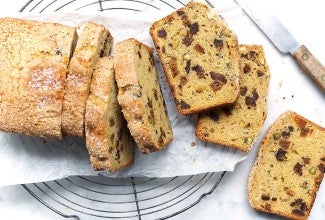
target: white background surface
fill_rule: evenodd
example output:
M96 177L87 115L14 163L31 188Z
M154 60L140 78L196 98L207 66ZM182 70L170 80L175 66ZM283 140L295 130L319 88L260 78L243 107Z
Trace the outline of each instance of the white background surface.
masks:
M176 217L178 219L267 219L280 219L277 217L258 213L252 210L247 202L246 187L246 183L249 171L257 152L257 145L253 149L248 155L248 159L242 162L238 165L233 173L227 173L221 184L210 196L206 197L195 207ZM253 0L261 3L267 9L279 18L288 28L297 39L300 42L306 45L321 62L325 65L325 32L323 24L325 20L324 5L323 1L286 1L274 0L263 1ZM12 186L0 188L0 219L60 219L60 216L51 211L39 203L33 198L20 186ZM290 57L284 56L276 60L276 63L269 63L272 74L302 74L300 68L294 64ZM309 219L325 219L325 185L324 182L321 186ZM325 101L322 93L310 93L304 94L304 85L295 85L295 81L290 82L283 82L282 87L288 87L299 88L299 91L294 91L296 97L306 101L307 105L316 95L318 99ZM285 93L291 91L278 88L275 93L279 96L278 102L281 102L281 108L290 108L291 103L300 105L304 102L292 102L289 98L292 93ZM0 12L16 12L26 1L14 0L16 1L1 1ZM249 43L249 33L238 35L240 41ZM321 125L325 126L325 121L320 120L316 115L310 115L310 118ZM277 53L273 47L266 51L266 55L270 56ZM306 105L302 111L308 114L310 109L315 107ZM282 70L288 70L287 65L291 65L290 69L294 72L282 72ZM268 123L276 116L271 114L267 122ZM223 2L229 2L229 6L235 5L232 0L226 1ZM306 77L306 86L312 84ZM218 1L209 0L216 5ZM270 106L275 109L278 106ZM272 86L276 87L279 85L275 84ZM269 45L262 45L269 48ZM262 39L261 44L265 43ZM318 113L324 115L324 112ZM286 97L285 101L282 97Z

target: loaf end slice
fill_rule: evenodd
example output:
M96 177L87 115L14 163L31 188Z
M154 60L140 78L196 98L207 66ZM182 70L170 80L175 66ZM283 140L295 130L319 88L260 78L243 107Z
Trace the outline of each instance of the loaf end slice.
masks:
M289 111L280 116L268 130L260 145L258 155L250 173L248 184L248 196L250 204L254 209L283 216L292 219L307 219L312 208L320 184L323 178L325 170L325 129L308 120L294 112Z
M241 150L246 152L250 150L261 131L267 115L267 99L269 87L270 73L265 58L264 52L262 47L257 45L240 45L240 56L241 68L243 73L240 78L240 94L237 100L231 105L221 107L199 114L196 129L196 135L199 139L210 142Z
M87 22L84 26L79 38L73 55L70 63L66 81L62 117L62 129L64 134L71 136L84 137L84 118L87 99L89 95L89 88L94 66L98 59L102 55L106 55L110 49L113 39L109 31L102 25L90 22Z
M191 1L187 5L164 18L155 22L150 29L150 33L156 48L159 57L176 103L177 110L182 114L191 114L201 112L218 106L232 103L236 100L239 90L239 79L240 73L238 43L236 35L229 29L225 23L213 10L203 3Z
M115 171L131 164L132 164L134 155L134 143L130 134L127 128L126 122L123 116L117 100L117 87L114 74L114 57L102 57L104 58L99 58L94 71L91 83L90 92L87 102L85 120L86 145L90 155L90 160L94 169L97 170L104 170Z
M0 18L0 40L1 44L0 51L0 126L0 130L8 132L19 133L46 138L62 139L61 124L62 105L64 92L64 84L67 68L74 44L76 40L76 32L75 28L55 23L48 23L37 21L12 18Z
M159 150L163 148L172 141L173 137L172 131L165 104L158 81L158 74L153 60L152 49L140 42L134 39L129 39L124 41L117 43L115 49L115 73L119 92L118 93L118 101L122 108L123 113L128 125L130 131L141 152L146 153Z

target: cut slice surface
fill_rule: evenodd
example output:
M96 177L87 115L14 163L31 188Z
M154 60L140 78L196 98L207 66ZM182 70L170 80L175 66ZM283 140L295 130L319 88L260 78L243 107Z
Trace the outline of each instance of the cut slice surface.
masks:
M156 22L150 27L150 32L174 97L177 109L182 114L190 114L200 112L218 106L233 103L236 99L239 89L239 77L240 73L238 44L236 35L229 29L223 20L210 9L207 5L197 2L192 1L184 7Z
M325 170L325 129L304 118L296 113L288 111L280 117L269 129L260 146L257 158L251 171L248 183L248 195L251 206L256 209L262 211L280 215L292 219L307 219L312 208L320 184L323 178Z
M205 113L199 114L196 130L196 135L199 139L234 148L239 149L246 152L250 150L261 131L267 115L267 100L270 78L270 73L265 58L264 52L262 46L252 45L241 45L240 48L241 63L242 73L240 83L240 94L237 100L231 105L218 108L209 111Z

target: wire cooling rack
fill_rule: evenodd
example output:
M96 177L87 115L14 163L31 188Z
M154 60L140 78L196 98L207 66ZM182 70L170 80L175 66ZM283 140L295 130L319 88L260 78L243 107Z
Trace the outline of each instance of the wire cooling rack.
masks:
M219 183L226 172L220 173L209 173L197 175L168 178L131 178L117 179L100 176L90 177L80 176L76 176L54 181L24 185L23 186L31 195L48 208L65 218L86 219L111 218L118 219L165 219L173 217L191 208L200 202L202 198L212 193Z
M191 208L197 204L206 196L212 193L218 185L226 172L219 173L209 173L189 176L168 178L127 178L119 179L109 178L101 175L97 176L76 176L58 180L40 183L28 184L22 185L33 197L46 207L65 218L78 219L100 219L104 218L119 219L165 219L173 217ZM24 4L18 12L37 12L41 13L57 11L80 11L108 13L117 13L122 10L127 10L136 13L152 10L176 9L184 5L188 1L184 0L115 0L43 0L30 0Z

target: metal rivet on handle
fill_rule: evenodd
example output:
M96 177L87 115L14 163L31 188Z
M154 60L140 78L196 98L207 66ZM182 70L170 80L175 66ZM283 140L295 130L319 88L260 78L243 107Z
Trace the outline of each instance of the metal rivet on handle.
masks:
M303 60L307 60L309 58L308 54L303 54L302 58Z

